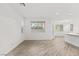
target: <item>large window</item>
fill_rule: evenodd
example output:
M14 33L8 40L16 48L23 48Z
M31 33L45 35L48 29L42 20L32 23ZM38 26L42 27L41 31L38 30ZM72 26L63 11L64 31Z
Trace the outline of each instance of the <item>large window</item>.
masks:
M31 21L31 29L34 31L44 31L45 29L45 21Z

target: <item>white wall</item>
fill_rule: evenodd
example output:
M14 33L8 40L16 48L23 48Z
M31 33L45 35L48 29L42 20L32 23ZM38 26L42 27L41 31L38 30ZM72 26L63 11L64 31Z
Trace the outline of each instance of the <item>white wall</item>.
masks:
M4 55L8 53L9 52L14 48L20 43L24 40L21 40L21 29L20 31L21 25L20 23L21 17L19 17L17 13L14 13L16 12L12 10L11 7L10 8L8 4L0 4L0 55Z
M74 31L72 32L77 33L79 33L79 19L77 19L79 18L75 19L72 21L71 21L74 25Z
M25 31L24 35L24 39L27 40L49 40L53 39L53 32L52 21L49 19L41 19L37 18L33 18L31 19L24 19L26 20L25 23L25 27L24 31ZM43 32L36 32L38 31L34 32L36 31L33 32L31 29L31 21L45 21L45 31Z

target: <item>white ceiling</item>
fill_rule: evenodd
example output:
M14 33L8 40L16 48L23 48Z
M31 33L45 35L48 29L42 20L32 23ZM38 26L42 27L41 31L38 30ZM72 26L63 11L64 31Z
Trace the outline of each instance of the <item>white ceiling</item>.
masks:
M74 19L72 18L76 19L79 18L79 4L77 3L28 3L27 5L27 2L25 7L21 6L19 5L21 4L10 4L14 7L12 8L15 8L19 14L27 18L30 17L47 17L55 19Z

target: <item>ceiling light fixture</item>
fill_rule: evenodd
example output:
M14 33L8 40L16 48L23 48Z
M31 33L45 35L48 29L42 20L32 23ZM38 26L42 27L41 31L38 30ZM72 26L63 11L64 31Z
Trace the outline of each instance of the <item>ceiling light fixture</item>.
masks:
M20 6L24 6L25 7L26 6L25 3L20 3Z

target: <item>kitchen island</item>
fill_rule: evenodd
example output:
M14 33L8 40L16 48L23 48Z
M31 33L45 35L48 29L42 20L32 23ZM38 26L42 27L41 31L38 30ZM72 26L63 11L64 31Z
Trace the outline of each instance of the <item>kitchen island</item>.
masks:
M66 42L78 47L79 47L79 33L66 33L64 37L65 41Z

